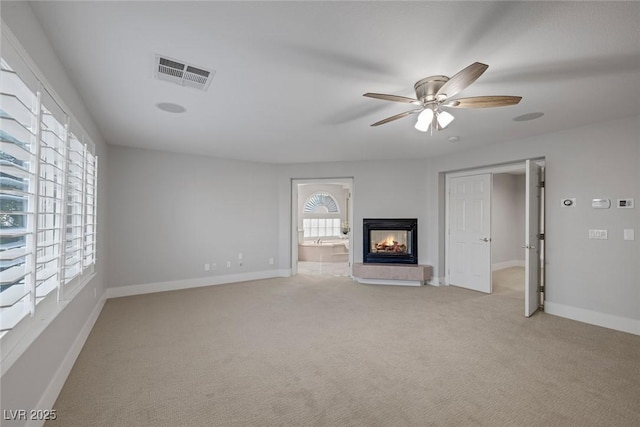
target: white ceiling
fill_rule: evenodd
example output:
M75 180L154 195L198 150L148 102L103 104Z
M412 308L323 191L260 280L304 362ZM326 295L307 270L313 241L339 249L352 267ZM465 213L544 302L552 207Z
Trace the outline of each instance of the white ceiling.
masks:
M640 2L208 2L98 1L76 2L43 1L31 5L105 139L112 144L239 159L279 163L427 157L640 113ZM432 135L414 130L415 115L377 127L370 127L371 123L414 107L362 97L365 91L414 96L413 84L424 77L441 74L451 76L476 61L490 65L488 71L457 97L488 95L522 95L520 105L490 109L450 110L457 119L445 130ZM154 79L153 64L157 53L217 71L209 90L204 92ZM185 106L186 114L170 114L154 106L163 101ZM543 118L527 122L513 122L514 116L543 111ZM447 142L450 136L460 136L460 142Z

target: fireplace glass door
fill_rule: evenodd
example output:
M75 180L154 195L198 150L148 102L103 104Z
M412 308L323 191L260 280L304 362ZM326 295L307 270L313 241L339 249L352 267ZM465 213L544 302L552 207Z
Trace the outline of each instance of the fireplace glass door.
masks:
M390 263L417 264L417 219L363 219L363 263Z

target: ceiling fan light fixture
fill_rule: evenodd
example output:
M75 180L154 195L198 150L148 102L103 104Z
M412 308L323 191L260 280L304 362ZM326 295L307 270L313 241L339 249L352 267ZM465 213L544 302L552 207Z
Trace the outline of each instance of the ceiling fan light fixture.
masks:
M420 131L425 132L427 131L432 121L434 114L433 110L429 108L425 108L418 116L417 121L415 125L415 128Z
M442 129L446 128L454 119L454 116L449 113L445 111L442 111L437 114L437 119L438 123Z
M431 123L427 121L422 121L418 120L415 125L415 128L420 131L423 132L427 132Z

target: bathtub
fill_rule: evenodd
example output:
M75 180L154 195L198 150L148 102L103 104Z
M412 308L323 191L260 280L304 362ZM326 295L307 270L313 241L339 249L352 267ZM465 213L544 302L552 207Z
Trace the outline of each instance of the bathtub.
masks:
M298 261L304 261L327 262L348 262L349 240L345 239L323 240L321 238L320 243L316 243L316 241L305 241L298 244Z

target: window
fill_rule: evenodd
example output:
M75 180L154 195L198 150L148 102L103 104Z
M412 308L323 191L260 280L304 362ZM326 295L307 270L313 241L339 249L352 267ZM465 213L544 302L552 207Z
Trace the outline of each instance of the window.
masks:
M10 45L3 45L0 82L0 339L8 338L8 332L35 316L43 301L58 301L66 299L86 275L92 273L95 262L95 249L97 157L93 153L93 145L81 129L36 76Z
M341 227L339 218L305 218L303 221L303 233L304 237L335 237L340 235Z
M341 221L339 217L339 210L337 202L332 195L324 191L317 191L307 198L303 206L303 238L318 237L335 237L340 236L340 227Z
M333 197L329 194L324 192L317 192L310 196L306 201L303 209L303 213L337 213L339 212L337 204Z

